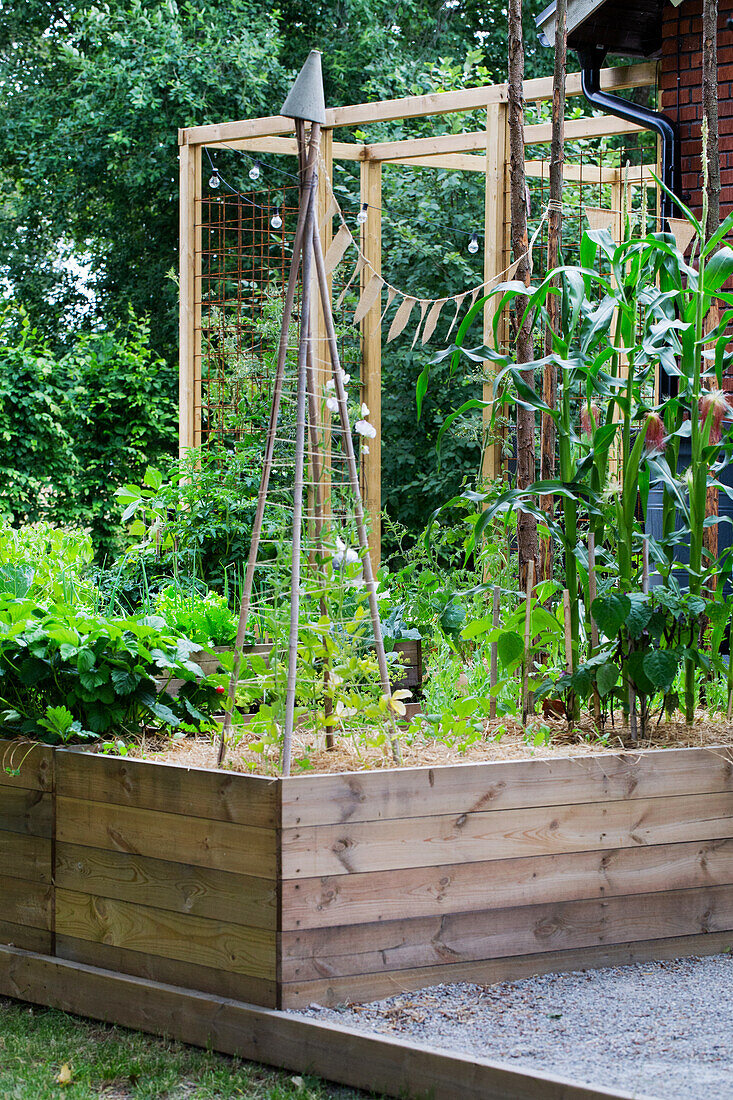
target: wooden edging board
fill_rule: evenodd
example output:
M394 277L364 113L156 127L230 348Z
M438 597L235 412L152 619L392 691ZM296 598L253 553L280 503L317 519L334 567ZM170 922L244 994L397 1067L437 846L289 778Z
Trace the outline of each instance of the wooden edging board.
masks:
M508 1065L446 1052L422 1045L369 1034L231 1000L0 945L0 994L166 1037L293 1071L309 1073L338 1083L392 1097L452 1100L459 1094L463 1100L539 1100L631 1100L633 1094L577 1083L549 1074L524 1071ZM634 1100L645 1100L636 1092Z

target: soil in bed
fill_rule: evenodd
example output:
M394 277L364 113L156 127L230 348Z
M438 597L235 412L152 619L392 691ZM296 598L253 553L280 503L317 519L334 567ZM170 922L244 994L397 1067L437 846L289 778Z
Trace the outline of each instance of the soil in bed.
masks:
M487 723L483 739L462 750L457 746L420 737L411 741L401 740L402 766L410 767L465 763L491 762L532 758L541 759L657 749L733 745L733 722L700 710L691 729L681 721L662 721L651 739L632 742L619 714L614 730L604 739L599 739L590 719L571 731L563 719L537 719L524 731L519 724L507 718ZM325 738L299 738L295 735L292 773L330 773L391 768L396 766L388 747L367 746L351 737L338 737L334 749L325 749ZM218 742L210 737L163 738L155 734L146 734L140 744L129 746L129 756L193 767L216 768ZM280 774L277 756L252 751L246 733L241 742L228 748L224 767L230 771L269 775ZM541 726L551 731L538 744L534 739Z

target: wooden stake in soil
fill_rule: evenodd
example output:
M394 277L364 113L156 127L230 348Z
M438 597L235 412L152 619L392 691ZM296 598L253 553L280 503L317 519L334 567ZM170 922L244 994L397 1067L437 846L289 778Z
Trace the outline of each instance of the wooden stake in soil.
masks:
M530 558L527 564L524 640L524 652L522 694L522 724L526 725L529 709L529 697L528 688L529 668L531 660L530 646L532 638L531 631L531 625L532 595L534 587L534 560Z
M568 674L573 675L573 664L571 617L570 594L568 589L563 589L563 596L564 626L566 665Z
M490 654L490 719L496 719L496 697L494 693L497 684L498 676L498 644L495 640L491 645ZM500 610L500 602L501 590L500 586L495 585L493 591L492 627L495 631L499 624Z
M591 640L591 656L597 652L599 647L599 635L598 628L592 613L592 608L597 592L595 546L595 533L591 530L588 535L588 594ZM594 685L593 695L594 719L597 727L600 728L601 718L600 697L597 689Z

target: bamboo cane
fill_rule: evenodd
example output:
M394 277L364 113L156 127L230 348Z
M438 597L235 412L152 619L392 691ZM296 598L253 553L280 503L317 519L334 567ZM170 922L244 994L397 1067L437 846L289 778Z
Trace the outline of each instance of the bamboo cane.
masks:
M310 205L314 200L313 178L315 177L320 143L320 126L315 122L311 128L307 162L301 192L301 198L287 286L283 307L283 314L272 402L260 486L240 607L233 666L228 695L228 703L219 746L217 764L221 767L224 761L227 741L231 732L233 710L242 657L242 649L248 621L253 583L273 459L288 342L289 329L298 281L298 274ZM304 141L305 128L302 121L296 119L296 131L299 141Z
M350 487L353 494L357 531L361 553L363 576L367 590L382 690L387 699L391 697L391 691L385 651L380 624L376 587L371 562L356 461L348 415L347 403L333 318L328 283L320 237L315 226L312 233L317 275L336 396L338 403L343 445L346 456ZM391 740L392 751L395 762L401 763L401 752L398 733L393 712L390 707L390 717L393 733Z
M490 654L490 710L489 715L492 720L496 718L496 697L494 691L496 687L498 678L498 644L495 640L491 645ZM493 591L492 627L495 631L499 624L500 608L500 600L501 590L500 586L495 585Z
M531 629L531 604L534 585L534 561L531 557L527 563L524 639L524 653L522 687L522 725L526 726L529 708L528 701L528 684L530 657Z
M309 322L309 337L307 347L307 379L309 432L311 448L311 467L313 478L313 510L314 542L317 554L322 562L324 557L323 529L324 523L322 489L321 481L323 469L320 459L320 442L318 434L318 406L317 381L314 357L314 333L311 315ZM323 679L324 683L324 714L327 720L332 714L332 702L328 693L329 679L328 657L324 661ZM326 618L328 611L325 597L321 594L319 603L322 618ZM334 749L334 737L327 727L325 742L327 749ZM316 572L320 564L315 563Z
M572 675L573 671L572 627L571 622L571 606L570 593L568 589L563 589L564 632L566 665L568 675Z
M599 650L599 631L593 615L592 608L597 593L595 547L595 533L590 529L588 536L588 594L591 634L591 654L593 655ZM596 685L594 683L593 694L594 720L597 728L600 728L601 718L600 696Z
M311 320L312 274L312 232L315 225L314 212L315 203L312 198L307 201L306 227L302 255L301 326L298 355L297 397L292 542L291 591L285 714L282 756L282 775L290 775L297 676L297 662L300 596L302 527L304 483L305 448L308 372L307 367ZM296 130L299 143L304 143L304 123L296 119ZM309 184L314 194L317 175L313 173Z

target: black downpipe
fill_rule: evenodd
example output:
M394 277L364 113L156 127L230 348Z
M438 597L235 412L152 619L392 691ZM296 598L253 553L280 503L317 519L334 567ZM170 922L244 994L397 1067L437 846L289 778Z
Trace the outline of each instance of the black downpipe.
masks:
M577 50L581 67L581 84L583 93L590 104L610 114L638 124L660 135L662 146L662 178L664 183L674 195L680 195L681 176L680 169L680 144L677 124L664 114L622 98L602 91L600 87L600 70L607 52L597 47L593 49ZM661 214L663 219L674 216L675 202L663 191L661 197Z
M667 188L676 196L680 196L681 172L679 134L677 124L666 115L600 90L600 70L606 55L605 49L597 48L577 51L581 67L581 84L583 93L590 104L622 119L634 122L661 135L662 179ZM674 216L676 204L668 193L661 191L660 210L664 228L668 230L668 225L664 225L666 219ZM676 390L676 379L660 370L660 389L662 397L670 397Z

